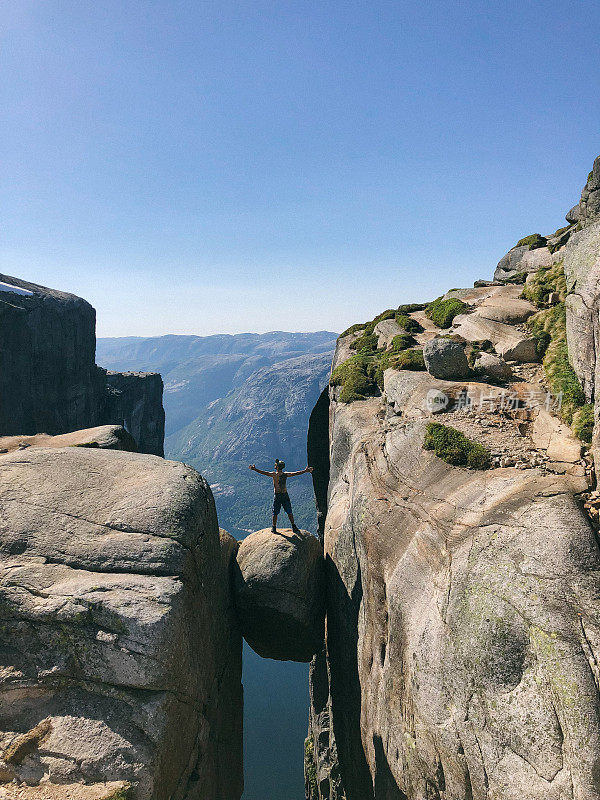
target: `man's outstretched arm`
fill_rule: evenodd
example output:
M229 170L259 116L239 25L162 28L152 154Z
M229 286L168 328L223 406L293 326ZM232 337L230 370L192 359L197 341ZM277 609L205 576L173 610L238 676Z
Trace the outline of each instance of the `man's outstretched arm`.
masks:
M263 471L259 469L253 464L249 465L249 469L258 473L266 476L273 477L274 473L272 472Z
M300 475L307 473L312 473L313 469L313 468L307 466L304 470L292 472L288 472L286 473L287 477L292 477Z

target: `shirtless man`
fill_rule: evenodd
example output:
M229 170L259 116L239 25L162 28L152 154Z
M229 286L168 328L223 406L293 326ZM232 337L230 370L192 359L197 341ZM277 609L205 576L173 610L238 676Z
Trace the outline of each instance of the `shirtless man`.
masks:
M287 478L300 475L307 473L312 473L313 467L306 467L304 470L292 472L284 472L285 466L285 462L275 459L275 472L269 472L260 470L253 464L249 466L249 469L263 475L272 477L274 486L274 493L272 525L272 532L276 532L277 517L281 508L285 510L290 520L294 534L299 532L294 520L290 499L287 490Z

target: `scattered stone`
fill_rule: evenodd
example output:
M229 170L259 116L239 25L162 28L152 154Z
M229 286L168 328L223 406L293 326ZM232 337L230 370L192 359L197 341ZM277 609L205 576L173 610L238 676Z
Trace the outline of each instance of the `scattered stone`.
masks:
M509 365L501 357L488 353L481 353L474 362L474 370L476 374L485 375L494 380L501 381L506 381L511 379L513 374Z
M467 377L469 373L469 366L463 345L459 342L443 337L439 337L424 343L423 354L427 370L434 377L447 380L458 379Z

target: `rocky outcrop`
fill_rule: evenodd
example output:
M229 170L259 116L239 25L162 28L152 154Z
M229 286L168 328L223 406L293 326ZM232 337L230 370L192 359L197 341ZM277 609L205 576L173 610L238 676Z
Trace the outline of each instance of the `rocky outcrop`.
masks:
M587 493L593 482L584 445L549 405L548 382L559 368L574 387L563 352L564 308L553 290L538 301L555 325L550 363L539 364L540 328L522 325L538 309L519 297L523 286L485 285L453 294L468 304L467 313L455 317L451 333L465 338L475 352L488 339L497 355L480 354L474 361L474 378L444 381L426 372L384 368L381 394L343 404L335 387L329 392L328 495L320 494L328 593L325 647L311 664L311 710L305 754L306 795L311 800L501 800L600 800L600 616L598 609L600 558ZM598 283L600 247L587 199L580 232L572 227L551 237L528 237L511 272L523 271L523 258L539 259L534 269L565 259L569 353L589 399L597 396ZM490 457L469 469L460 465L460 447L485 447ZM503 387L483 383L490 358L513 362L495 378L508 384ZM341 338L333 368L351 356L351 337ZM454 448L438 448L430 430L446 430ZM315 409L314 422L322 427L327 411ZM420 348L430 346L416 334Z
M579 204L569 211L566 217L567 221L578 223L582 226L589 224L600 216L600 156L595 160L592 171L589 174L586 184L582 191L581 198Z
M106 401L101 415L104 422L118 422L133 436L140 452L163 455L164 430L165 426L165 414L162 404L163 386L162 377L158 373L108 372L106 374Z
M239 623L245 639L258 654L266 658L309 662L323 642L325 606L324 569L322 550L318 540L305 530L295 533L286 528L274 533L268 528L251 534L240 543L236 558L237 566L235 577L235 601Z
M317 797L379 798L464 797L596 798L600 754L598 693L590 666L600 654L596 639L600 632L596 593L600 562L590 524L573 497L587 487L585 481L512 468L480 473L450 466L422 448L426 416L406 420L395 413L382 420L380 399L348 405L335 404L331 435L332 472L325 534L328 580L327 662L331 692L324 704L334 736L326 729L327 742L334 741L345 795L320 793ZM312 731L313 743L323 735L320 727Z
M162 407L162 382L159 375L123 377L109 373L95 365L95 311L89 303L73 295L46 288L0 274L0 435L60 434L104 424L122 424L135 437L139 451L163 455L164 415Z
M31 447L58 448L69 447L81 447L120 450L134 452L138 449L136 443L132 436L120 426L112 425L107 425L54 436L50 436L46 434L37 434L33 436L12 436L0 437L0 454L21 450Z
M510 280L520 273L527 274L560 262L567 256L568 251L567 246L581 230L600 218L600 156L595 161L582 192L580 202L566 213L567 227L556 231L553 235L539 238L527 237L531 242L511 249L498 263L494 276L495 281Z
M55 449L32 447L0 457L0 616L2 631L0 646L0 782L27 798L50 797L54 800L104 797L106 782L137 800L233 800L242 792L241 687L241 639L234 622L230 582L234 549L225 534L221 545L213 499L206 482L190 467L145 455L82 447ZM9 781L26 782L19 790Z

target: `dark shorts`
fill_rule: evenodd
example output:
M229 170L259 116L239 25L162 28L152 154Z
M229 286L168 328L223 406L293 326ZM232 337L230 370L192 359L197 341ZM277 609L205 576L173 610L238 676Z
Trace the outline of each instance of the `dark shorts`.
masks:
M290 499L289 495L286 491L285 493L274 493L273 510L273 516L277 516L279 513L282 507L288 515L292 513L292 508Z

